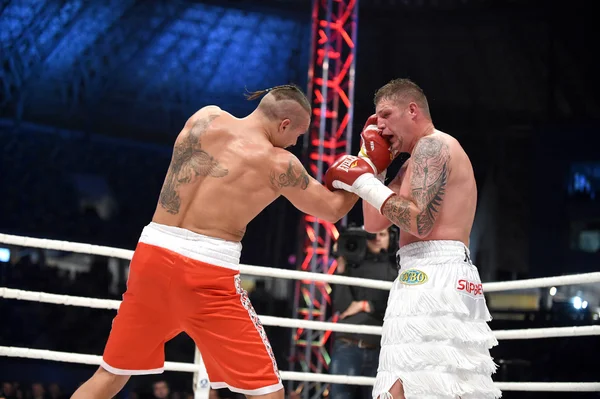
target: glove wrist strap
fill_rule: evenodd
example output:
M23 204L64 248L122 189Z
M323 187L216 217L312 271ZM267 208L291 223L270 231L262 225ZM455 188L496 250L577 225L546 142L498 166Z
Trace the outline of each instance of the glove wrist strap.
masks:
M376 175L376 178L380 181L385 184L385 180L387 173L387 168L380 173Z
M352 185L352 191L374 207L381 213L381 208L388 198L395 194L391 189L387 187L376 177L373 174L367 173L358 177Z

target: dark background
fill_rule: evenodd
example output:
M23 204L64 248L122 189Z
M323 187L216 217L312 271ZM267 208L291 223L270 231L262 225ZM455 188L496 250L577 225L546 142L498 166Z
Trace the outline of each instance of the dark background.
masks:
M234 1L98 1L4 0L0 2L0 232L133 248L144 225L150 221L171 155L172 143L189 115L206 104L216 104L240 117L250 112L256 104L245 101L243 92L291 82L306 88L310 46L310 2L298 0ZM356 72L355 135L373 110L373 92L394 77L410 77L426 91L435 127L457 137L471 158L478 183L479 205L471 242L471 252L485 282L598 271L600 262L600 156L598 130L600 107L598 66L592 61L598 49L592 1L428 0L363 0L360 4ZM100 354L113 316L107 311L62 308L0 300L0 344ZM527 361L502 368L496 379L510 381L597 381L597 337L503 342L494 357ZM278 199L248 226L241 262L280 268L296 268L287 261L302 240L297 234L301 216L285 199ZM107 279L104 262L73 279L24 255L19 265L1 263L1 286L68 294L119 298L121 291L98 287L99 278ZM518 315L521 321L496 320L491 327L498 329L597 323L600 287L591 285L560 288L554 305ZM0 380L56 380L58 364L0 358ZM192 345L186 338L177 338L172 345L176 360L193 361ZM504 397L585 397L581 394L506 393ZM568 303L576 295L588 301L588 308L576 311ZM286 370L287 336L283 337L279 356L281 369ZM350 214L349 222L362 223L359 204ZM86 368L68 381L85 380L93 368ZM293 304L289 301L278 308L288 318ZM188 384L181 375L171 374L176 383Z

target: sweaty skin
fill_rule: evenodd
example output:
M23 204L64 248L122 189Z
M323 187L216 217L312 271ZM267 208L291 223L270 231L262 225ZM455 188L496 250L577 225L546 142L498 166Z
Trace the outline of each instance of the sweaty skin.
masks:
M399 195L390 198L383 206L383 215L363 200L365 229L373 233L389 227L393 223L401 228L400 247L417 241L442 240L452 240L461 241L468 247L470 233L476 211L477 190L471 162L458 141L448 134L435 130L434 132L421 138L416 144L411 156L388 187Z
M242 119L237 118L215 106L209 106L201 109L189 119L176 140L171 160L152 221L157 223L184 228L197 233L232 241L239 241L243 238L247 225L266 207L282 194L300 211L331 222L336 222L348 212L356 202L359 197L344 191L331 192L309 175L298 159L287 150L275 146L254 125L250 126ZM294 145L297 136L287 144Z

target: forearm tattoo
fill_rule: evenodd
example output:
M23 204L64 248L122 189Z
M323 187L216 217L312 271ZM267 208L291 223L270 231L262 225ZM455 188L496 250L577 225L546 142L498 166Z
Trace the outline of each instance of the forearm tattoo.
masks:
M394 196L387 201L384 206L382 210L383 214L391 221L403 231L411 231L411 224L410 201L407 200L398 196Z

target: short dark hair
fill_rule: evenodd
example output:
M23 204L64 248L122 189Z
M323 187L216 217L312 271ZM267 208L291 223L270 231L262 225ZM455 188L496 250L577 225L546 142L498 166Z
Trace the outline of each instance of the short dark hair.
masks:
M276 101L285 100L289 100L294 101L301 105L310 116L312 112L312 108L308 99L299 87L293 84L286 84L252 92L245 94L246 97L249 101L257 99L267 94L272 94Z
M424 111L429 118L431 118L428 102L423 90L415 83L409 79L403 78L405 79L394 79L389 82L376 91L374 98L375 107L382 99L390 99L398 103L403 103L408 101L412 101L418 104Z

